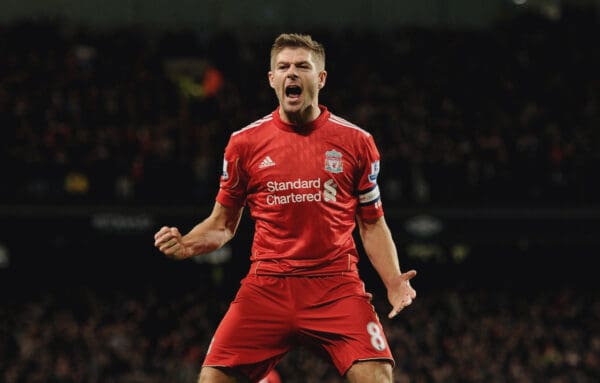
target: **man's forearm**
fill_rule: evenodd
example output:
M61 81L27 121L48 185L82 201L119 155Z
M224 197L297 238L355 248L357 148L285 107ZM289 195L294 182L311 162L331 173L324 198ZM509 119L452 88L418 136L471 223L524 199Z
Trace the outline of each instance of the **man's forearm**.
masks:
M187 234L182 238L184 245L188 248L191 255L192 256L204 254L217 250L227 243L234 235L226 228L214 229L216 228L210 228L210 224L206 221L204 221L197 225Z
M397 250L390 231L383 217L373 223L361 222L360 231L364 249L373 266L386 286L387 287L392 280L401 274Z

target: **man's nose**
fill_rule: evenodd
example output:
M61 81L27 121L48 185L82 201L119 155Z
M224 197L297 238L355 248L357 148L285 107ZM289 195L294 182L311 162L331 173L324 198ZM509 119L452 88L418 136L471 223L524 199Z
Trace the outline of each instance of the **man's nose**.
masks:
M288 78L294 79L298 77L297 73L297 69L294 65L290 65L288 69L287 74L286 74Z

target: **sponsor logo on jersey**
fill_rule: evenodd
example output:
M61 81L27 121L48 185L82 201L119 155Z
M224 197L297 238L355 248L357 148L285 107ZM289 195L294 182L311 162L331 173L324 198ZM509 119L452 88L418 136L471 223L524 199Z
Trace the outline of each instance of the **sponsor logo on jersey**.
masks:
M338 186L333 179L328 179L324 184L324 191L323 189L324 200L327 202L336 202L337 188Z
M317 202L326 202L333 203L337 201L338 186L333 178L322 183L321 178L309 179L304 179L298 178L294 180L280 181L267 181L266 188L268 192L266 199L267 205L284 205L294 203Z
M267 194L266 201L268 205L284 205L292 203L317 202L321 202L322 198L321 189L321 178L309 179L299 179L284 181L268 181L266 184L267 191L272 194Z
M338 152L335 150L326 151L325 156L325 170L332 173L341 173L343 170L342 153Z
M304 189L320 189L321 185L321 181L320 178L312 179L307 180L298 178L298 179L286 181L269 181L266 183L267 189L270 192L282 191Z
M377 178L380 170L380 161L378 160L371 163L371 171L368 177L371 183L376 183Z
M275 165L275 162L269 157L271 156L266 156L259 165L259 169L261 169Z

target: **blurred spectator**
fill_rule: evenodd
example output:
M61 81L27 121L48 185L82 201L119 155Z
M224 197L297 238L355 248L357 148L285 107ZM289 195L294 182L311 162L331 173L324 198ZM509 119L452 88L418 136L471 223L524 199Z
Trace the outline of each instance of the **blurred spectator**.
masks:
M36 294L0 305L0 380L9 383L28 381L61 382L190 382L195 380L218 319L227 308L228 297L205 282L201 288L174 289L165 284L110 291L87 288L76 291L56 291ZM600 302L595 291L573 287L539 288L488 288L473 285L469 289L447 286L440 290L424 292L406 314L388 324L390 345L397 362L395 376L397 382L597 382L600 377ZM301 349L288 354L276 368L282 383L342 382L334 369L307 351ZM387 308L384 300L374 300L376 310L386 312Z
M322 31L334 76L327 79L346 91L321 95L330 108L354 111L346 117L372 132L382 152L383 199L396 206L451 205L597 205L600 201L600 132L600 57L585 33L598 34L598 26L587 19L533 20L527 16L484 30L437 30L403 29L387 33L344 31ZM272 101L265 74L267 64L259 60L269 48L263 42L229 35L206 36L203 41L186 32L150 37L135 29L92 32L45 23L26 23L0 27L0 168L4 177L0 190L3 203L108 203L199 204L214 197L221 169L222 151L230 133L252 122L247 119L270 112ZM201 287L185 289L164 283L134 288L65 289L32 294L21 291L0 291L0 382L113 383L194 382L218 319L231 299L220 286L201 276ZM396 382L448 383L461 382L600 382L600 302L597 289L560 287L543 288L469 287L451 286L423 292L402 318L386 325L396 361ZM342 382L336 372L306 350L288 354L277 367L283 383ZM207 64L208 71L186 80L186 89L199 97L189 97L169 75L166 64L182 57ZM221 43L233 47L226 58L217 48ZM178 186L165 188L164 175L168 173ZM383 301L374 301L379 312L387 312ZM264 80L262 84L247 83L256 78Z
M600 135L595 128L599 122L600 59L584 34L599 30L588 18L551 21L527 15L486 30L400 29L391 33L338 31L323 32L322 38L330 47L328 62L337 72L330 80L346 91L335 95L323 94L324 101L333 108L354 111L348 117L373 133L381 148L387 201L400 206L461 204L466 205L587 205L599 203L600 189L595 172L600 164ZM248 84L249 79L264 78L265 66L256 53L268 49L261 41L227 35L206 36L201 40L191 33L172 33L152 38L135 29L93 33L83 30L69 31L55 24L25 23L3 27L0 39L4 54L0 57L0 121L3 127L3 171L12 182L3 183L0 192L7 201L53 203L77 201L89 202L196 203L211 197L219 175L222 150L230 133L245 126L254 115L268 112L272 101L268 84ZM165 187L161 177L166 169L177 170L178 188ZM228 58L217 48L222 41L236 48ZM356 57L357 45L363 53Z

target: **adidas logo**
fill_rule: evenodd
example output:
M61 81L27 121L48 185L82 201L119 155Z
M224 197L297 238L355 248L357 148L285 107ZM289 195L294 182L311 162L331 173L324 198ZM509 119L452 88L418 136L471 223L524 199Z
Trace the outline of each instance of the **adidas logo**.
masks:
M265 168L270 166L274 166L275 164L275 162L269 157L271 156L266 156L263 160L259 165L259 169Z

